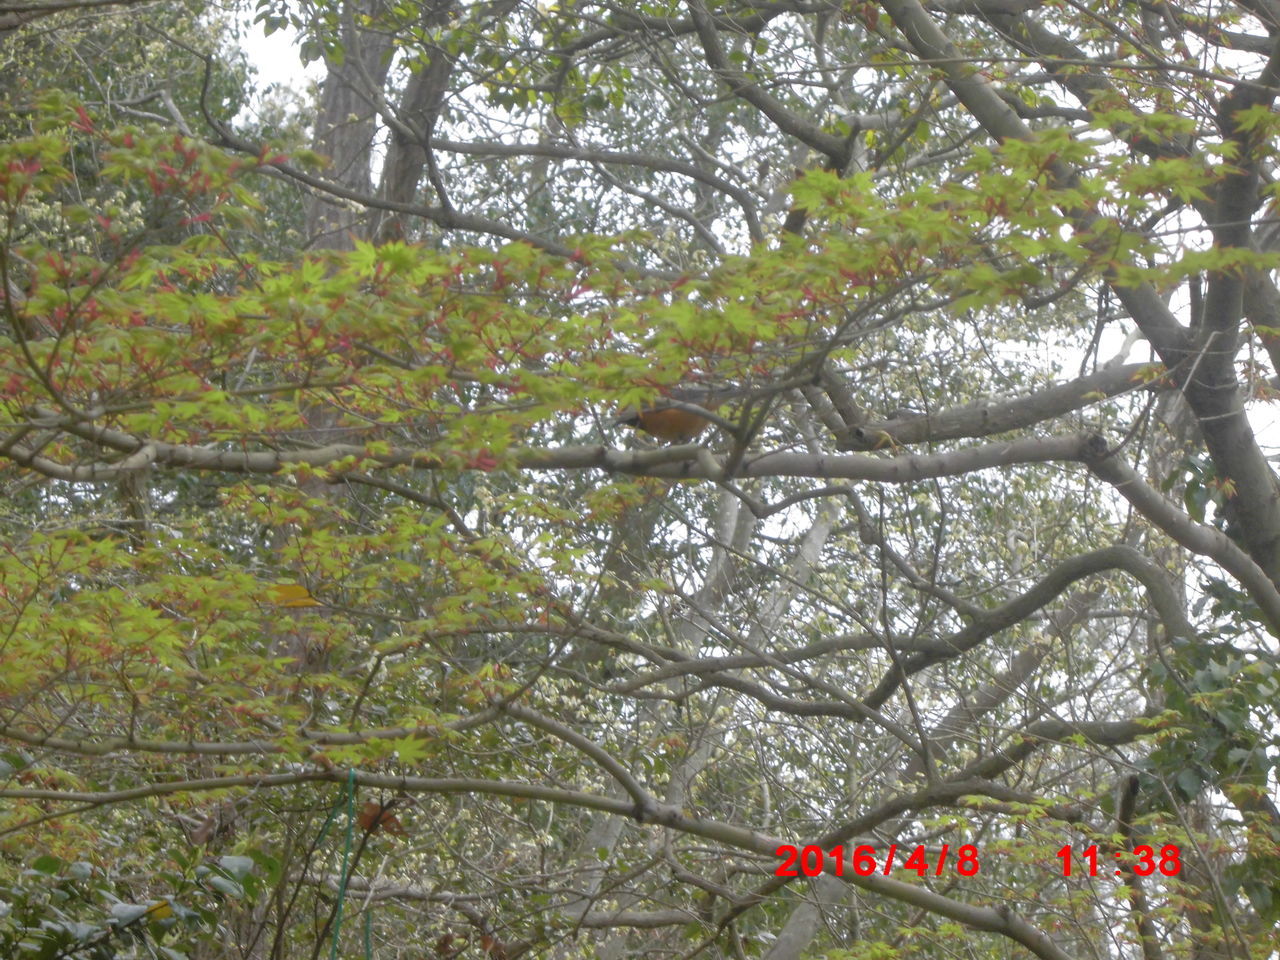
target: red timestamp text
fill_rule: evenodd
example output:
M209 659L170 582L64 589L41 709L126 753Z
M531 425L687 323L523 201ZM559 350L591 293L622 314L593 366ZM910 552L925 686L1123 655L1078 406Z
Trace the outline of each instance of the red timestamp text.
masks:
M1114 875L1121 876L1127 867L1122 858L1128 860L1127 869L1138 876L1150 876L1157 871L1166 876L1175 876L1181 871L1180 848L1175 844L1165 844L1157 852L1151 845L1138 845L1130 852L1115 851L1112 855L1116 861ZM1064 876L1071 877L1073 870L1073 856L1083 861L1088 876L1093 877L1106 872L1105 865L1100 872L1098 847L1095 843L1074 854L1070 844L1063 847L1055 854L1062 862Z
M825 851L817 845L809 845L799 848L795 845L785 844L778 847L774 853L783 860L773 875L782 877L817 876L825 872L828 866L835 876L844 876L847 869L856 876L869 876L877 872L887 876L894 870L914 871L921 877L928 875L941 876L952 854L950 845L942 844L935 859L931 860L925 847L917 846L909 854L905 849L900 851L897 844L890 844L881 860L873 846L863 845L848 849L843 846L837 846ZM963 844L956 849L952 860L954 872L965 877L979 873L978 850L973 844Z

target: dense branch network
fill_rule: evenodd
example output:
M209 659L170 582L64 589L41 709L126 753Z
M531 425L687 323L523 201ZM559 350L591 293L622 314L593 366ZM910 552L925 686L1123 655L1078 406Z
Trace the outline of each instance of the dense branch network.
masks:
M144 75L127 97L88 71L86 106L13 104L3 193L0 479L10 497L0 577L0 651L16 665L0 685L6 837L22 837L63 821L130 830L144 811L211 855L233 835L282 853L270 907L239 917L284 956L298 898L315 897L312 951L337 930L343 891L409 905L442 960L463 930L490 960L548 947L569 958L580 929L601 957L704 949L741 959L768 930L779 960L955 922L1049 958L1114 952L1113 927L1128 923L1148 960L1169 939L1200 959L1252 950L1280 870L1258 840L1274 831L1274 636L1280 633L1280 484L1246 413L1274 390L1280 314L1270 213L1280 33L1270 7L981 0L554 5L346 0L301 15L263 5L270 23L292 21L326 70L308 151L269 146L279 130L235 117L234 73L184 39L171 50L188 68ZM1186 849L1187 875L1136 882L1126 897L992 856L990 877L906 882L876 872L814 887L854 932L822 929L774 870L778 845L948 845L960 837L1043 855L1081 838L1109 851L1115 826L1130 847L1160 832ZM320 786L372 804L351 877L314 863L334 814ZM694 441L664 446L603 426L611 415L679 409L712 425ZM71 34L57 12L116 3L6 7L0 31L18 53ZM398 861L376 845L407 832L391 813L432 830ZM148 120L148 130L108 130L116 117ZM1244 870L1258 886L1227 890L1226 878ZM37 68L16 54L5 77Z

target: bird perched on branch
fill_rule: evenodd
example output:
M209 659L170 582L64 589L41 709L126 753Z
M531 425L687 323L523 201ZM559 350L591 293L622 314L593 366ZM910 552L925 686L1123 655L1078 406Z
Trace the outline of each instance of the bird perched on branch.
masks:
M693 440L719 419L715 412L718 407L746 392L744 388L675 387L663 398L651 406L624 410L611 425L628 425L669 443L686 443Z

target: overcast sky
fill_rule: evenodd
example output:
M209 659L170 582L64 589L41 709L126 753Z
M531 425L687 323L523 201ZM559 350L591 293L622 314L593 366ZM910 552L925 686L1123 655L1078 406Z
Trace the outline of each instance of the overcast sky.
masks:
M296 33L291 30L280 30L267 37L263 35L262 25L246 22L241 41L247 55L259 72L259 78L263 85L277 83L302 89L308 76L318 80L323 76L322 63L313 63L304 71L299 59L298 51L295 45Z

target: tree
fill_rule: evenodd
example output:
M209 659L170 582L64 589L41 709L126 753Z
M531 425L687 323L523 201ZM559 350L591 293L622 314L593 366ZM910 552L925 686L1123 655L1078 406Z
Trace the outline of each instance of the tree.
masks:
M369 956L684 953L891 956L909 949L995 955L1008 940L1037 956L1235 957L1274 951L1280 822L1275 771L1280 490L1248 411L1264 414L1275 389L1274 20L1270 8L886 0L869 4L387 4L365 1L258 9L268 29L291 24L325 67L310 152L236 123L226 70L188 37L187 106L156 117L123 117L86 86L34 78L9 107L18 134L4 145L3 481L10 505L0 575L5 671L0 690L6 946L48 955ZM666 446L607 425L613 413L681 400L688 384L733 389L694 442ZM306 253L281 240L280 207L309 234Z

